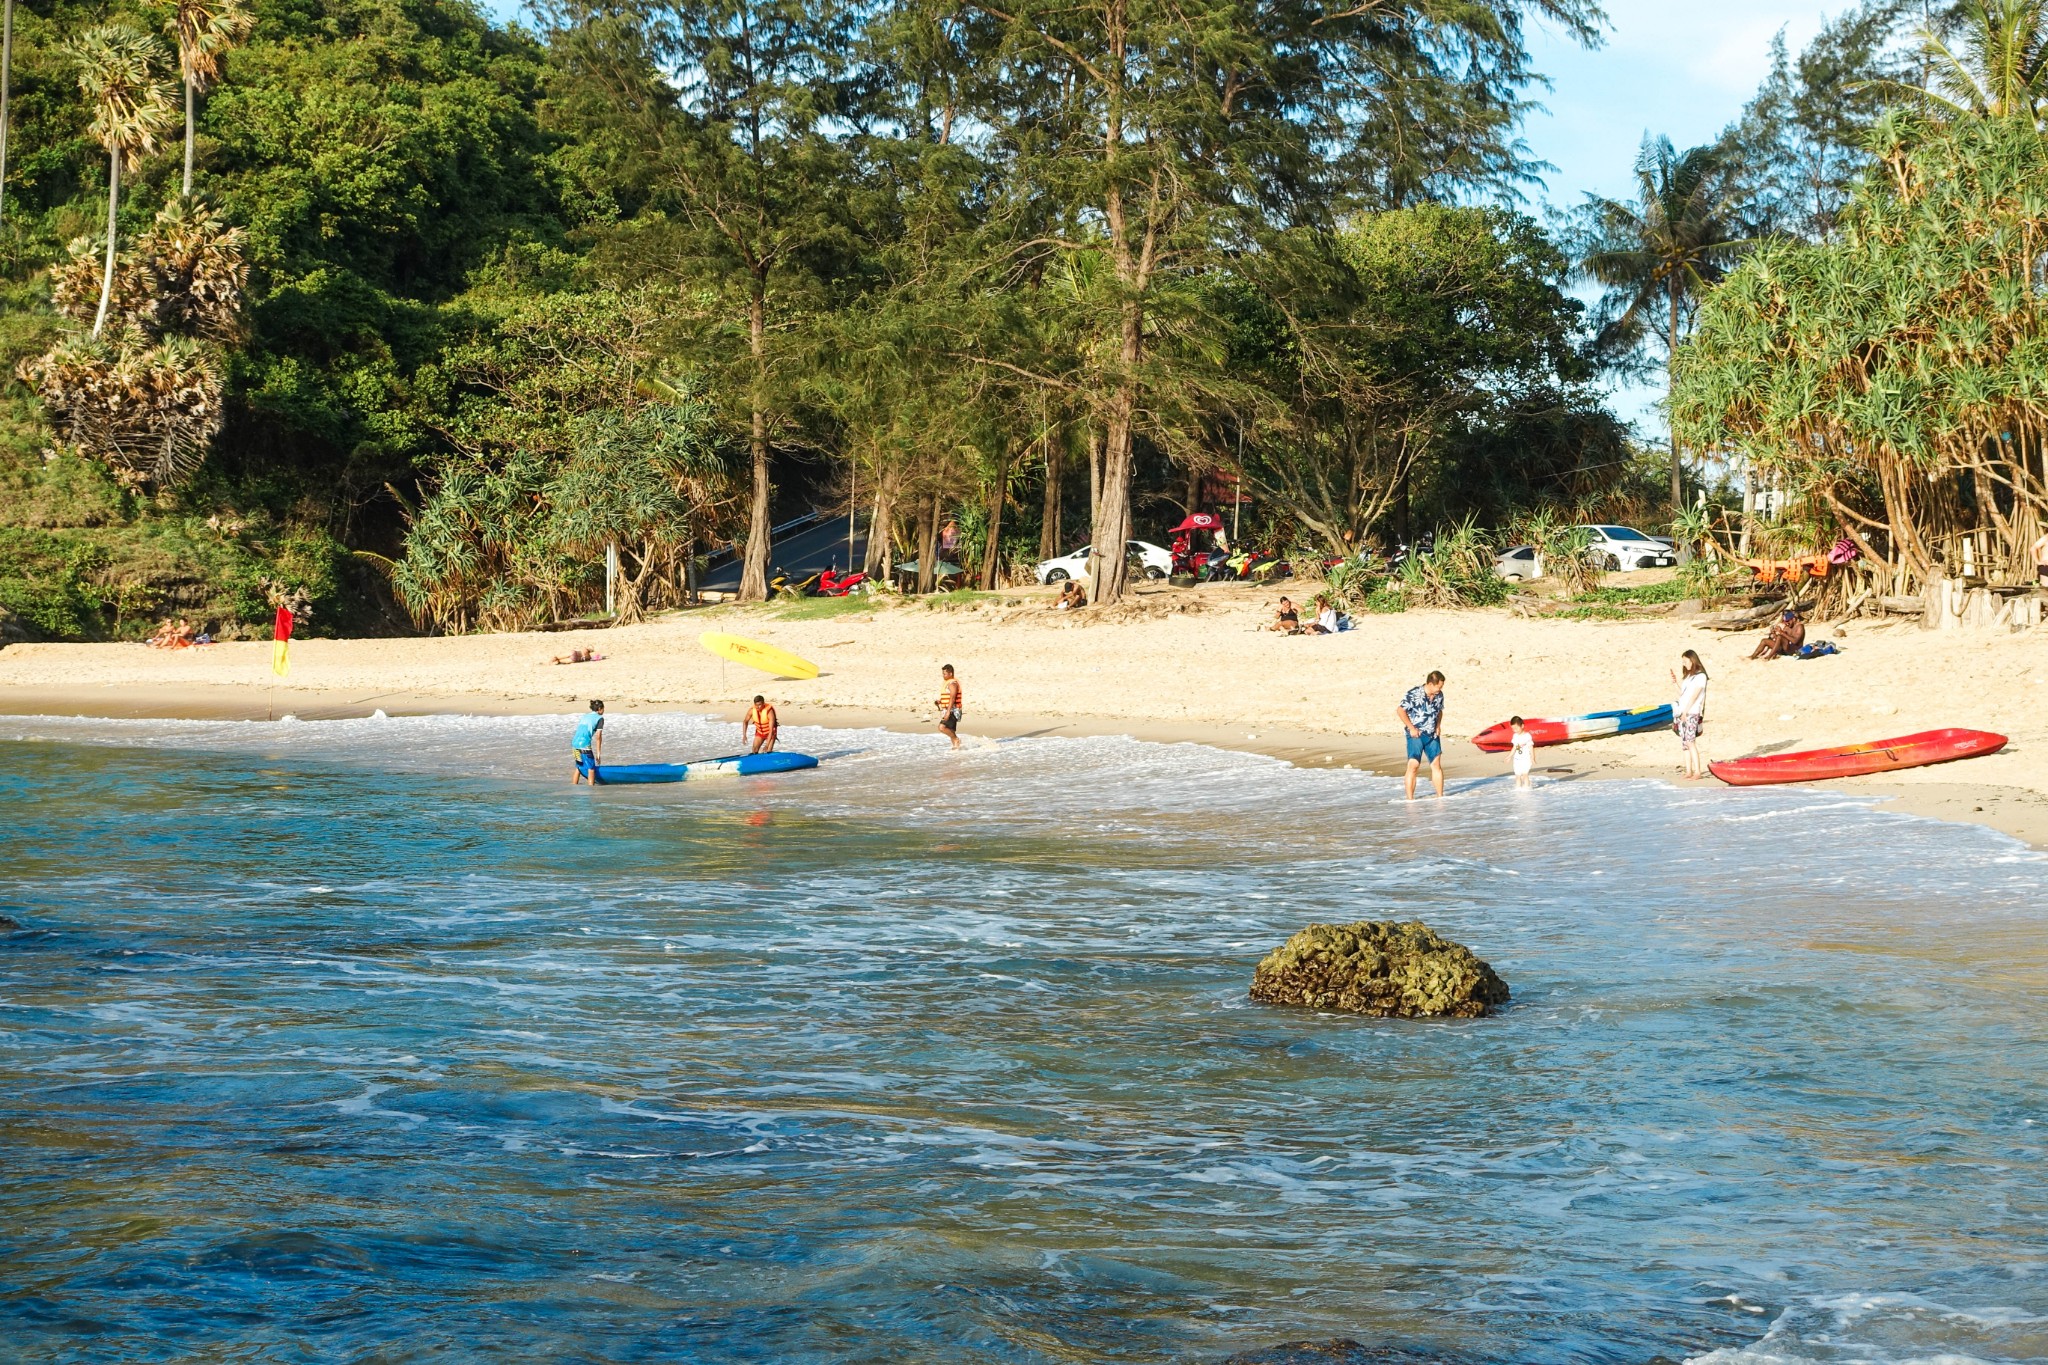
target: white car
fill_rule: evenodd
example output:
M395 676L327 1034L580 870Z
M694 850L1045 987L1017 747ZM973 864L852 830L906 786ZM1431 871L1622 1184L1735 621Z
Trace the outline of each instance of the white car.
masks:
M1519 582L1542 577L1542 560L1535 547L1527 545L1509 547L1496 556L1495 573L1505 580Z
M1671 546L1632 528L1612 525L1583 525L1575 528L1589 535L1587 557L1593 563L1611 571L1626 571L1645 568L1674 566L1678 561Z
M1088 562L1091 546L1084 546L1066 556L1047 560L1037 564L1036 577L1040 584L1058 583L1071 579L1085 579L1088 572ZM1169 551L1151 543L1131 539L1128 543L1129 553L1140 557L1146 579L1166 578L1172 571L1172 557Z

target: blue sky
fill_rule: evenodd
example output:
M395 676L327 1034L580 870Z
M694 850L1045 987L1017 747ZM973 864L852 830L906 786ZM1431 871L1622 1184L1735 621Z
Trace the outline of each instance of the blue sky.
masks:
M1537 96L1545 108L1528 119L1524 136L1535 156L1556 166L1530 208L1573 206L1588 192L1621 197L1631 194L1631 167L1644 133L1669 135L1681 148L1710 140L1735 118L1767 71L1771 38L1783 28L1794 53L1817 31L1826 16L1846 8L1849 0L1825 6L1770 0L1604 0L1610 23L1603 46L1589 52L1541 24L1530 35L1535 68L1549 77L1554 88ZM1616 411L1639 424L1645 436L1661 435L1662 420L1652 407L1658 387L1617 391ZM484 7L502 20L520 14L520 0L483 0Z

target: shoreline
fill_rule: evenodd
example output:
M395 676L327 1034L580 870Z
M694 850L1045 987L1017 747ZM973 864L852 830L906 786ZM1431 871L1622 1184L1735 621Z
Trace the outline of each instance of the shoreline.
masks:
M351 688L185 682L171 685L99 684L59 690L0 684L0 716L134 720L270 721L289 714L301 722L366 718L380 710L391 717L445 715L509 716L569 714L583 706L582 696L401 689L373 693ZM1174 722L1079 714L1005 715L972 717L965 733L994 739L1122 737L1157 744L1193 744L1274 758L1298 767L1346 767L1397 779L1405 769L1405 750L1397 739L1278 725L1249 730L1216 722ZM1794 784L1788 789L1859 797L1893 813L1997 830L2038 851L2048 851L2048 795L2019 785L1856 778ZM1647 764L1613 746L1613 737L1539 749L1537 771L1553 781L1659 781L1683 789L1677 764ZM777 705L784 725L839 730L879 729L899 733L937 735L934 726L903 711L866 707L792 703ZM613 692L607 713L714 715L738 725L745 706L648 699ZM1473 750L1466 736L1453 736L1445 745L1445 777L1452 782L1499 775L1503 759ZM1699 788L1736 796L1735 790L1710 779Z

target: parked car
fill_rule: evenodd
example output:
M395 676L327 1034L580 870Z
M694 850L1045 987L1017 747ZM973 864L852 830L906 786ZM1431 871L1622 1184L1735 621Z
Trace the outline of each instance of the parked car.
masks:
M1036 578L1042 585L1084 578L1088 571L1088 559L1091 547L1084 546L1067 555L1044 561L1037 565ZM1146 579L1161 579L1167 577L1173 568L1172 556L1168 550L1147 542L1132 540L1127 543L1129 553L1140 557Z
M1518 582L1542 577L1542 561L1535 547L1530 545L1520 545L1508 548L1496 556L1495 573L1503 579Z
M1589 560L1609 571L1621 571L1676 565L1677 558L1673 548L1633 528L1610 525L1584 525L1576 528L1589 536L1587 555Z

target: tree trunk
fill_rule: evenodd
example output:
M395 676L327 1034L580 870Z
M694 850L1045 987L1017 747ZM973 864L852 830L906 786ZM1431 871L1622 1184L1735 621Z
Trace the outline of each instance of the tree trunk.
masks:
M1670 480L1672 503L1674 518L1684 511L1682 470L1672 397L1675 391L1675 359L1679 336L1680 304L1679 287L1675 276L1668 287L1669 301L1669 328L1667 338L1667 421L1669 428L1671 469Z
M1089 431L1089 514L1091 529L1101 506L1102 438L1099 430L1091 423Z
M0 224L4 224L7 154L10 123L10 92L13 0L0 0Z
M942 505L941 496L935 491L922 508L919 535L919 552L916 591L920 594L927 594L933 591L937 578L938 531Z
M188 201L192 194L195 136L195 87L191 76L187 74L184 81L185 127L183 166L182 197Z
M772 530L770 520L772 490L770 479L765 400L765 296L763 284L757 277L749 301L749 339L755 370L751 407L752 496L744 565L737 596L742 603L766 600Z
M1045 473L1045 483L1038 558L1042 561L1058 555L1061 539L1062 490L1064 457L1064 442L1053 443L1049 425L1042 436Z
M117 149L110 154L110 175L108 197L107 242L101 294L92 334L96 338L101 334L109 309L115 264L117 215L121 154Z
M879 481L873 502L862 570L870 580L887 579L888 551L891 537L890 528L893 511L885 492L885 484Z
M1110 606L1120 601L1128 584L1127 543L1132 528L1130 498L1133 467L1134 424L1138 406L1137 373L1142 356L1143 314L1134 299L1123 306L1120 354L1122 369L1111 404L1104 444L1100 492L1092 535L1091 574L1093 581L1093 602Z
M1000 566L1000 543L1004 512L1007 501L1007 488L1010 460L1010 452L1006 442L999 457L996 478L988 500L986 524L986 541L981 569L983 591L992 591L999 586L998 577Z

